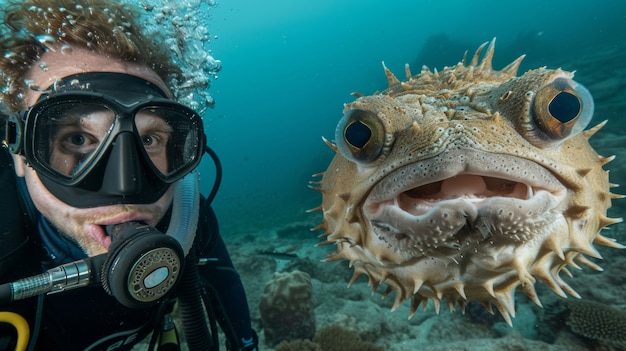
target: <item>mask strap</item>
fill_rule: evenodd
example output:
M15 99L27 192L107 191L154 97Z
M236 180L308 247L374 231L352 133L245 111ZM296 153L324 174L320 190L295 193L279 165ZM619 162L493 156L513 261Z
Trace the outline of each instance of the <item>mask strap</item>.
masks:
M23 142L24 118L29 111L20 111L16 113L8 115L0 115L2 122L0 122L0 140L1 146L7 148L12 154L21 154Z

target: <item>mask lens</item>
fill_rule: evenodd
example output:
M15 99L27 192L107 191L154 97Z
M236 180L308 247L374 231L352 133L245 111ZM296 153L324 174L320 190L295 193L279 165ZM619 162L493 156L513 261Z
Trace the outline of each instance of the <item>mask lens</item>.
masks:
M106 142L116 120L114 112L101 104L87 103L63 102L49 105L35 116L32 138L33 142L33 153L38 163L69 180L75 179L88 169Z
M26 134L31 136L29 144L25 145L25 156L37 171L62 184L72 186L82 182L89 174L101 174L109 161L109 154L121 133L131 133L135 135L135 142L127 145L140 153L140 158L131 155L133 150L122 151L122 154L151 169L147 174L152 174L165 183L171 183L181 178L197 166L204 151L204 136L202 118L191 109L172 101L158 98L147 101L128 105L108 96L91 93L80 93L64 94L60 93L41 101L30 110L26 122Z
M197 164L202 149L202 125L200 117L191 111L187 111L179 106L174 107L162 106L143 107L135 116L135 124L142 144L148 158L157 172L161 174L165 179L171 179L182 173L186 173Z

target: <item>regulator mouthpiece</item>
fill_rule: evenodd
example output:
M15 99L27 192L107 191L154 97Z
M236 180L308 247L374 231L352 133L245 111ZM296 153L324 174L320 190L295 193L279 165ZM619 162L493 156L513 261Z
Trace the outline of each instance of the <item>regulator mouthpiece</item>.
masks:
M139 308L151 305L167 295L174 287L182 275L184 260L184 253L177 240L141 222L128 222L115 225L106 226L105 230L112 237L112 243L102 268L101 281L104 289L121 303L128 307Z
M113 238L108 253L68 263L51 269L41 274L0 285L0 303L23 299L47 293L54 293L100 283L106 291L124 305L131 308L140 308L152 305L167 295L174 287L182 276L185 257L181 246L176 239L140 222L129 222L105 227L106 232Z

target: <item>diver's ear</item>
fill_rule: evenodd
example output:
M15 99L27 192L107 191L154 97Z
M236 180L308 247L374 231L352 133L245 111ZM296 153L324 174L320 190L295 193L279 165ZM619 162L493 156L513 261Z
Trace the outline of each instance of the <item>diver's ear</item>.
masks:
M14 167L16 175L20 177L24 177L25 175L25 167L27 167L27 162L24 156L16 154L12 154L13 159L14 163Z

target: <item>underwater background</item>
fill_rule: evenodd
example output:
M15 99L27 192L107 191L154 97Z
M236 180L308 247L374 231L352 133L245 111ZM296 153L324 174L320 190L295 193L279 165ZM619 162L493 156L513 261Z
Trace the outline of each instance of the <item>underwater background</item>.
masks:
M144 18L147 26L158 29L153 20L166 13L201 13L202 25L178 28L185 41L210 32L209 54L221 62L221 70L213 75L209 91L216 105L203 114L209 143L219 156L223 169L222 183L214 203L223 236L246 289L254 327L260 335L260 350L295 351L414 351L542 350L557 351L626 350L626 256L624 250L597 247L604 259L594 261L605 269L599 273L586 268L565 279L588 303L571 304L540 283L536 287L544 308L538 307L523 294L516 294L516 314L511 328L498 314L489 314L481 305L469 304L465 313L442 306L438 315L431 304L409 319L409 301L391 313L394 298L381 299L381 291L374 293L364 277L347 287L353 273L347 262L323 262L325 255L335 247L316 247L319 233L310 230L321 222L321 214L305 212L320 205L321 195L307 187L312 175L326 170L335 153L322 142L322 137L334 139L335 128L342 115L343 103L354 101L353 92L369 95L387 88L382 62L399 77L404 77L404 66L407 62L415 75L424 64L432 70L457 64L466 51L471 55L479 45L497 37L493 67L498 70L525 53L519 72L543 66L576 71L575 80L587 87L595 100L595 113L590 127L607 119L608 124L589 141L602 156L616 155L617 159L607 165L612 183L623 185L612 192L626 194L626 0L535 0L517 1L485 0L386 0L266 0L261 2L241 0L121 0L148 9ZM316 335L311 343L280 347L268 341L260 310L267 282L287 277L292 281L285 305L303 297L310 305L299 316L302 320L285 320L284 337ZM210 193L216 171L208 156L199 167L203 194ZM602 234L626 244L626 224L618 223ZM615 200L608 216L626 218L626 199ZM197 51L199 61L208 59Z
M321 262L332 247L316 247L318 233L310 230L321 222L321 214L304 212L319 205L322 196L306 187L311 175L325 170L334 154L321 140L322 136L332 140L344 103L353 101L352 91L368 95L387 88L382 62L399 77L404 77L404 63L409 63L415 75L425 64L432 70L456 64L467 50L470 56L479 45L497 37L493 66L498 70L525 53L519 73L542 66L576 71L575 79L589 89L595 100L595 113L590 127L606 119L609 124L591 139L592 146L603 156L618 155L608 166L612 183L626 184L626 1L442 1L381 1L365 0L318 1L271 0L258 3L240 0L221 0L208 10L211 54L223 64L209 90L215 99L215 107L205 113L209 142L221 158L224 178L214 204L225 239L246 288L253 320L264 350L433 350L625 350L626 346L626 261L623 250L598 248L605 260L594 260L605 269L597 273L587 268L573 272L574 278L564 278L589 304L565 304L572 299L561 298L541 283L536 284L543 308L537 306L521 293L516 296L517 313L510 328L497 313L491 316L482 306L470 303L464 314L458 308L450 313L444 305L438 315L431 304L408 320L409 302L390 313L394 298L381 299L382 288L375 295L364 277L347 289L353 271L346 262ZM268 281L299 271L308 273L312 288L294 283L293 294L312 294L312 304L313 321L308 327L316 332L315 343L279 347L269 342L258 310ZM210 161L204 160L201 170L203 192L209 192L213 171ZM626 244L626 227L620 222L603 234ZM626 217L626 199L613 201L610 217Z
M222 0L208 12L208 26L214 38L210 45L213 55L222 62L222 69L209 90L215 99L215 107L205 114L209 143L219 154L224 166L223 183L214 205L225 229L232 225L267 227L302 216L305 209L318 206L320 195L306 187L311 175L325 170L334 153L321 142L321 136L333 140L335 127L342 115L342 104L355 100L349 93L356 92L368 95L387 87L381 61L399 77L404 77L404 64L409 62L415 75L426 64L430 69L453 65L461 60L465 51L472 53L482 43L497 37L494 69L501 68L522 54L527 54L519 72L542 66L577 70L575 79L589 88L596 101L596 112L592 125L605 119L610 121L604 132L623 130L626 123L620 108L611 108L603 99L623 94L624 82L617 77L626 64L619 56L626 50L626 1L522 1L505 3L494 0L472 1L382 1L366 0L308 1L271 0L257 3L241 0ZM208 191L210 181L206 181L204 191Z

